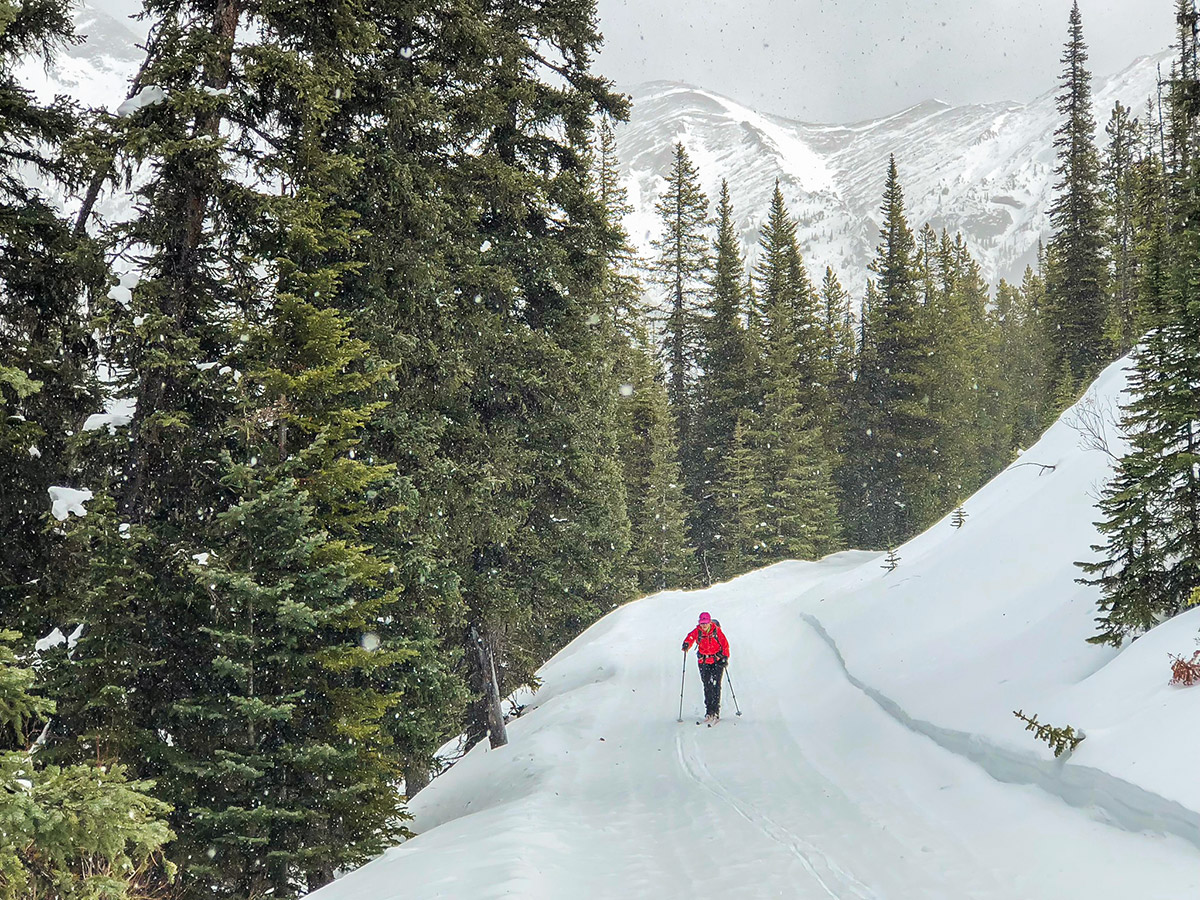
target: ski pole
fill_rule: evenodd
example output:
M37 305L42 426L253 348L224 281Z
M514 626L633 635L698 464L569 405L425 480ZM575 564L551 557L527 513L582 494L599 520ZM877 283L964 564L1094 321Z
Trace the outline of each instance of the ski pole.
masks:
M686 651L683 652L683 664L681 676L680 708L678 722L682 722L682 708L683 704L684 688L686 677L687 655Z
M737 717L742 715L736 699L736 694L733 687L731 677L729 673L728 664L725 667L725 673L726 679L729 685L731 696L734 702Z

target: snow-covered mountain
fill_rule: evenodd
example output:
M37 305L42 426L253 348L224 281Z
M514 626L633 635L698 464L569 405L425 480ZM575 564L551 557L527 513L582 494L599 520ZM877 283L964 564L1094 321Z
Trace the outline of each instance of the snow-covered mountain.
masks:
M779 180L789 207L798 220L803 252L815 279L831 264L853 294L861 294L878 234L878 215L888 154L895 153L913 227L925 222L963 234L989 280L1018 279L1049 232L1047 212L1053 193L1053 133L1059 122L1050 73L1047 93L1027 104L1007 103L954 107L931 100L885 118L844 125L807 124L756 111L705 89L674 83L653 83L628 89L633 101L632 120L618 129L619 150L635 210L626 222L632 238L645 254L659 226L654 209L676 140L682 140L699 166L707 193L715 199L722 178L729 180L746 248L752 259L775 180ZM118 0L83 0L76 15L78 30L87 40L61 54L49 70L27 65L21 75L43 95L68 94L89 105L117 109L143 56L136 45L145 32L145 25L121 15ZM1119 100L1139 113L1156 89L1158 67L1166 55L1139 59L1118 75L1094 79L1095 110L1101 133L1113 103Z
M956 530L949 517L899 549L900 564L888 573L878 553L846 552L815 563L784 563L704 591L663 593L620 607L587 631L542 668L543 687L509 726L510 744L494 751L481 743L412 801L416 837L312 895L314 900L424 900L428 898L557 898L685 900L696 897L886 900L1060 900L1172 900L1200 892L1200 784L1194 763L1200 734L1200 687L1170 687L1169 653L1191 654L1200 622L1200 608L1165 623L1120 652L1091 645L1096 590L1076 583L1074 561L1092 557L1095 487L1109 475L1109 457L1077 432L1077 412L1069 411L1037 444L966 503L967 520ZM704 609L720 619L733 647L721 721L711 729L692 724L704 710L694 661L680 658L680 641ZM1087 735L1074 751L1058 759L1013 716L1014 709ZM1104 411L1119 398L1126 378L1123 360L1103 373L1087 402Z
M776 178L799 225L798 232L811 275L819 281L826 265L832 265L854 295L863 292L869 260L878 241L879 210L889 154L895 154L913 229L924 223L963 234L988 280L1019 280L1026 266L1035 259L1038 242L1049 237L1048 209L1054 193L1054 131L1059 123L1053 89L1028 104L1006 103L952 107L933 99L884 118L845 125L815 125L757 112L714 92L682 84L657 82L627 89L634 103L630 122L617 130L618 147L634 210L626 224L635 243L645 254L660 227L654 209L677 140L683 142L700 171L706 193L715 201L722 178L729 183L745 245L752 258ZM1094 78L1093 89L1099 142L1113 104L1119 100L1142 116L1147 99L1157 93L1157 67L1164 57L1143 57L1115 76Z
M42 97L51 97L60 93L71 96L86 106L114 111L125 98L130 81L143 60L143 53L138 44L144 38L145 28L137 21L120 15L103 0L82 0L76 8L75 23L77 32L84 40L58 53L49 69L34 63L25 64L20 71L22 81Z

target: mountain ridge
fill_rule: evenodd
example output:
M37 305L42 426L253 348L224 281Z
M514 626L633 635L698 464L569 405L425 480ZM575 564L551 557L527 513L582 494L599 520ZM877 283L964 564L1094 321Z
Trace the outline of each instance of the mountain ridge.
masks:
M988 281L1019 280L1026 266L1035 262L1038 246L1050 237L1049 208L1054 196L1054 131L1058 125L1054 86L1028 102L1002 101L953 106L931 97L887 116L850 123L809 123L754 109L710 89L678 81L656 81L625 87L632 99L631 119L617 128L618 153L634 210L625 222L634 244L645 257L659 225L653 208L676 140L683 142L699 168L705 193L715 199L722 178L729 181L743 247L751 264L776 177L798 226L798 235L813 281L819 281L826 265L832 266L852 294L862 296L878 234L878 214L888 156L895 153L913 230L928 222L936 229L962 234ZM1139 57L1115 75L1092 78L1098 142L1102 147L1109 110L1118 99L1140 116L1146 100L1157 92L1159 66L1169 53Z
M698 164L706 193L714 201L722 178L729 180L743 246L751 266L776 177L798 225L798 237L813 280L819 281L827 264L833 268L853 296L862 296L878 236L878 213L888 155L895 152L914 230L928 221L935 229L961 232L988 281L1017 280L1050 234L1048 212L1053 196L1053 132L1058 123L1054 86L1028 102L1002 101L954 106L931 97L883 117L846 123L810 123L759 110L710 89L678 81L659 80L626 87L633 101L631 120L617 129L619 156L634 210L625 223L635 246L646 259L659 227L654 209L675 141L682 140ZM114 110L127 95L129 81L140 62L140 24L118 15L102 0L85 0L76 11L77 28L87 39L60 54L48 69L27 64L21 74L39 95L67 94L87 105ZM1145 100L1157 92L1158 65L1170 54L1139 57L1117 74L1092 79L1099 140L1113 101L1119 99L1140 114Z

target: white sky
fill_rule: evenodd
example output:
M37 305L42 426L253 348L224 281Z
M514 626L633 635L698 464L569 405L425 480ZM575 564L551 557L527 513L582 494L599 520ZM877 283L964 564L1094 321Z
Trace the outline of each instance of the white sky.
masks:
M1030 101L1056 84L1071 0L706 0L598 0L600 25L607 42L597 62L598 71L623 86L661 79L684 81L722 93L759 109L810 121L840 123L888 114L932 97L955 104L1004 100ZM1174 0L1080 0L1092 74L1111 74L1124 68L1138 56L1165 51L1174 37Z
M892 113L931 97L955 104L1004 100L1029 101L1055 85L1072 0L597 0L601 28L607 40L595 68L624 87L657 79L684 81L722 93L756 108L809 121L842 123ZM1173 39L1174 0L1080 0L1092 72L1103 76L1123 69L1138 56L1165 51ZM90 0L95 5L119 16L140 9L140 0Z

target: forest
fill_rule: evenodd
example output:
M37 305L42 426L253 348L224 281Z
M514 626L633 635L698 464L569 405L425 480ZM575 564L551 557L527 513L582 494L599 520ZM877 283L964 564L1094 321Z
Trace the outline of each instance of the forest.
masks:
M1052 236L1020 284L987 284L961 238L906 219L902 159L888 159L872 279L844 286L833 269L810 273L778 185L753 259L743 258L728 187L710 199L683 142L663 175L653 256L638 258L622 225L629 208L616 153L628 102L592 65L600 40L591 1L325 0L320 4L145 0L146 57L117 113L36 97L18 78L19 64L47 58L77 40L67 0L0 1L0 898L298 897L407 837L405 802L475 742L505 743L512 691L537 684L538 667L609 610L649 592L712 585L784 559L816 559L846 547L890 550L942 519L1028 447L1111 361L1131 352L1134 401L1119 414L1130 443L1099 503L1103 542L1080 574L1103 591L1094 640L1119 645L1200 601L1200 61L1194 0L1177 0L1177 62L1141 112L1116 104L1099 135L1079 5L1072 10L1061 61ZM98 198L126 193L128 216L100 216Z

